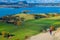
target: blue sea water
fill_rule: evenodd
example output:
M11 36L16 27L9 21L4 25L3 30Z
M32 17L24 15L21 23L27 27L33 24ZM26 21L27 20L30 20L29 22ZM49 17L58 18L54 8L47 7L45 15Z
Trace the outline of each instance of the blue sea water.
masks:
M46 13L60 13L60 7L33 7L31 8L0 8L0 17L8 15L12 15L20 13L25 10L29 10L29 13L26 14L33 14Z

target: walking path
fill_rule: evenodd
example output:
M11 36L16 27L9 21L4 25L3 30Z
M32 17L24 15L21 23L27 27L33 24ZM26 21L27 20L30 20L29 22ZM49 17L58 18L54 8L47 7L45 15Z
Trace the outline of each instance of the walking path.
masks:
M27 40L60 40L60 32L59 32L55 34L54 33L56 32L52 33L55 35L49 35L51 34L48 32L44 33L41 33L37 35L33 36Z

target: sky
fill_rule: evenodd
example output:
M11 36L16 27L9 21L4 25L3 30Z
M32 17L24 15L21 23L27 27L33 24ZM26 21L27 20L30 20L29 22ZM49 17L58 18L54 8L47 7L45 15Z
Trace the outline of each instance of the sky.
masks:
M0 0L0 2L14 2L23 1L27 1L29 3L59 3L60 1L60 0Z

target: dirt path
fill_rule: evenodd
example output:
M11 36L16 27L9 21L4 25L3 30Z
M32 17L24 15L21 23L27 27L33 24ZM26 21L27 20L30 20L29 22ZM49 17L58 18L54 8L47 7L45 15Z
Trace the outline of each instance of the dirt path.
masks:
M49 32L45 32L47 33L41 33L37 35L33 36L27 40L59 40L60 40L59 37L60 39L60 36L57 35L60 35L60 33L56 35L50 35Z

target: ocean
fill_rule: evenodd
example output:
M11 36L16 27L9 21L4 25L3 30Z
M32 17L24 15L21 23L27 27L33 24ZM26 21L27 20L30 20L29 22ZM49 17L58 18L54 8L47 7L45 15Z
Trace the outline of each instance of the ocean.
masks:
M60 7L33 7L29 8L0 8L0 17L8 15L12 15L22 13L22 11L26 10L30 11L26 14L34 14L47 13L60 13Z

